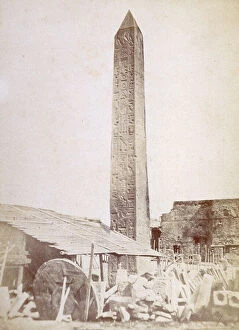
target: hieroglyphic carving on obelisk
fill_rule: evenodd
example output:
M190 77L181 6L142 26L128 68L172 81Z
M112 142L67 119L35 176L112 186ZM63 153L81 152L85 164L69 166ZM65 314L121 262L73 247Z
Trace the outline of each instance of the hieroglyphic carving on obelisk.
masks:
M144 88L144 65L143 42L142 34L137 24L130 11L129 11L115 36L114 53L113 105L113 111L112 120L113 124L112 133L111 186L110 204L111 222L111 228L138 241L144 245L149 246L150 240L148 188L146 154L145 113ZM133 260L130 267L133 273L135 266Z

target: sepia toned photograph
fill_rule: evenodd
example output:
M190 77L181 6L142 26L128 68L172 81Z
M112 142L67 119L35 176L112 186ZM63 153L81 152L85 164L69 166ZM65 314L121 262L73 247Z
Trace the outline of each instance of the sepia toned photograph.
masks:
M239 37L239 0L43 0L35 1L0 0L0 247L0 330L7 330L163 329L172 330L239 330L239 110Z

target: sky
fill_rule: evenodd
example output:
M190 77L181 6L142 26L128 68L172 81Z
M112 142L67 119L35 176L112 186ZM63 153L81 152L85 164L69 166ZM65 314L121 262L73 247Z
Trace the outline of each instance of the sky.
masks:
M162 213L169 212L175 200L187 200L239 198L239 178L238 174L239 154L239 92L239 40L238 36L239 16L239 0L180 0L176 1L162 0L38 0L0 0L0 7L0 203L24 205L54 210L62 213L97 218L109 224L112 98L113 66L113 39L129 8L134 16L143 34L144 42L146 123L149 194L151 218L158 218Z

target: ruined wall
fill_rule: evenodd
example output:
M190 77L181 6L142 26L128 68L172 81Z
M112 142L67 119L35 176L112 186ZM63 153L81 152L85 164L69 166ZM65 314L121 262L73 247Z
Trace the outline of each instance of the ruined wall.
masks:
M213 201L213 205L211 209L210 217L212 224L212 245L221 244L230 246L233 245L239 245L239 199L232 199L230 200L217 200Z
M221 200L187 201L174 202L173 209L167 214L163 214L161 223L162 229L162 233L161 238L163 246L170 248L177 244L181 246L183 253L187 254L200 252L205 259L205 246L209 247L213 245L222 245L225 247L224 252L226 252L226 247L239 245L239 199L223 199Z

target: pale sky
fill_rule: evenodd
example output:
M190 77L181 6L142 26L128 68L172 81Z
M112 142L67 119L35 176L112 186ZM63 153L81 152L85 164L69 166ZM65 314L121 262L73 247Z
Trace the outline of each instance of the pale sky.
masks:
M175 1L163 0L126 1L122 0L0 0L0 39L1 43L0 76L0 203L24 205L49 209L68 214L98 218L109 224L109 208L113 55L113 38L129 8L143 33L145 58L145 91L148 169L151 218L158 218L162 212L169 212L175 200L239 198L239 178L238 174L239 154L238 144L239 140L239 66L239 0L179 0Z

